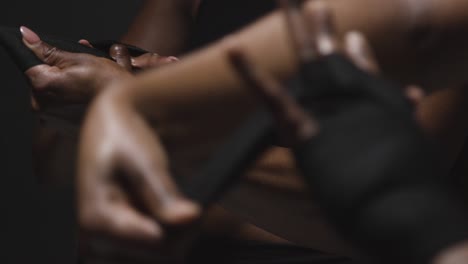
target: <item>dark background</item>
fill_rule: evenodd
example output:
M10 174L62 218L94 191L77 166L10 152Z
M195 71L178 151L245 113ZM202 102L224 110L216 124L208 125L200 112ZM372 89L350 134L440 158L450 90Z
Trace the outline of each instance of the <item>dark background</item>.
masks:
M0 47L0 76L1 80L0 111L1 128L0 139L1 156L0 185L0 239L2 247L0 251L0 263L10 264L29 263L73 263L76 249L72 188L68 186L45 187L38 184L32 172L32 130L33 118L29 105L28 86L22 74L17 69L4 51ZM93 0L68 1L50 0L37 1L16 0L12 1L2 1L0 8L0 25L18 27L24 25L41 32L70 38L105 39L118 39L126 30L129 23L136 13L142 1L138 0L127 1Z

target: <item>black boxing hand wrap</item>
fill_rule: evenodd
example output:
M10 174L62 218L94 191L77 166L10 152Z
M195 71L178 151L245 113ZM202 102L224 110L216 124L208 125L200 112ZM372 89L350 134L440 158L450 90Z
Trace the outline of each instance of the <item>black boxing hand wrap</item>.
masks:
M411 107L398 87L363 72L342 56L332 55L321 60L302 66L303 83L308 91L302 101L320 122L320 133L311 140L295 148L295 154L298 164L311 188L313 194L319 202L327 216L344 235L368 249L382 260L397 263L425 263L438 252L448 246L468 238L468 219L463 208L453 196L440 175L434 150L413 119Z

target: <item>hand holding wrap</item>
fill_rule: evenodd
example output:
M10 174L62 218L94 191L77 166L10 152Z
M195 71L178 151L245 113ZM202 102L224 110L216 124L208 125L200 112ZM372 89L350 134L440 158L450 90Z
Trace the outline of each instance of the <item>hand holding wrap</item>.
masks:
M411 108L398 87L363 72L342 56L332 55L302 66L302 79L309 92L303 101L320 123L320 131L317 136L295 149L295 155L302 172L312 188L312 193L319 201L324 211L337 228L349 238L390 261L404 261L404 263L425 263L439 251L468 237L468 223L464 208L459 205L440 175L434 150L412 118Z

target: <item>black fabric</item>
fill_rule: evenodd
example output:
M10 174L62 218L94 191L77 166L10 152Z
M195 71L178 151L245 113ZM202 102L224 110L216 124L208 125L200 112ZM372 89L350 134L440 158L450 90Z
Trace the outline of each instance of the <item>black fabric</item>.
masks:
M468 219L465 210L451 194L450 189L438 169L434 146L427 141L423 133L412 118L411 108L398 87L394 85L371 76L359 70L345 58L335 55L320 61L304 65L302 74L305 87L312 87L302 101L320 122L320 131L318 136L295 149L295 154L298 164L311 188L312 192L323 208L329 219L347 236L373 252L380 260L392 263L427 263L432 256L443 248L468 238Z
M21 34L18 28L4 27L0 26L0 45L4 48L14 61L18 67L23 72L32 67L43 63L34 55L35 54L23 44ZM110 47L114 44L122 44L127 46L131 55L133 56L137 56L147 52L145 50L129 45L124 44L117 41L108 40L102 41L90 41L94 48L92 48L79 44L77 40L70 40L58 37L49 36L44 34L39 34L42 40L51 45L66 51L78 53L87 53L93 55L110 59L109 52Z
M412 118L412 108L397 85L373 77L361 71L342 56L333 55L322 60L303 65L299 80L295 78L292 93L320 122L320 134L312 140L294 149L298 164L318 201L331 221L342 233L368 250L380 261L393 263L427 263L433 255L448 246L468 238L467 214L456 198L451 195L449 186L440 176L435 149ZM273 121L267 112L260 110L217 151L200 175L187 184L187 193L194 198L199 198L202 203L207 204L217 199L253 161L255 157L273 141Z
M275 143L274 120L269 111L263 107L259 107L240 127L231 134L219 148L215 150L208 162L203 166L196 176L185 180L181 180L185 177L176 177L179 181L179 186L187 196L206 206L216 201L239 181L239 177L254 163L257 157L269 147ZM304 96L306 91L299 78L294 78L289 81L290 93L294 98L300 98Z
M315 250L296 246L288 244L279 244L255 241L240 240L218 237L205 237L198 242L189 255L189 263L212 263L235 264L358 264L347 257L341 257Z
M121 44L127 47L131 56L138 56L148 52L140 48L112 40L90 41L94 48L92 48L79 44L77 40L72 40L38 33L42 40L49 44L65 51L77 53L85 53L109 59L113 59L109 55L109 49L114 44ZM22 37L19 28L0 26L0 46L4 48L12 59L18 68L23 72L32 67L42 63L30 49L26 47L22 41ZM56 107L49 107L40 114L40 117L43 121L66 134L70 134L70 129L79 130L78 126L81 122L86 106L82 104L69 104L71 105Z
M346 257L342 257L316 250L283 243L276 243L248 240L242 240L224 236L204 235L190 248L183 262L188 264L209 263L236 264L359 264L364 264L368 262L354 261ZM124 248L114 248L105 241L94 242L93 246L87 249L87 257L81 259L80 263L113 263L112 259L117 263L174 263L172 258L171 249L140 251L137 258L132 252Z
M265 111L259 111L253 116L242 127L233 133L226 142L214 152L209 160L195 176L190 178L178 177L180 187L186 195L200 204L206 206L218 200L227 190L231 188L238 182L239 178L263 151L270 145L272 141L273 122L269 113Z

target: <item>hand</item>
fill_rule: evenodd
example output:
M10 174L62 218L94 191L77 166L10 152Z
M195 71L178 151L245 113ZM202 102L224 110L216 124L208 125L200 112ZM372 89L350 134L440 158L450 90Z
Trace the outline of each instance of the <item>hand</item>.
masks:
M303 171L316 185L312 192L321 199L322 206L339 230L356 228L351 232L365 237L359 229L359 225L353 226L353 222L364 221L365 217L358 217L356 221L346 206L350 205L351 211L363 211L355 201L370 205L365 199L358 199L351 203L351 197L362 190L367 200L369 193L384 192L376 196L389 203L386 195L394 190L393 186L400 191L405 183L396 184L398 176L413 185L419 182L422 190L433 175L431 169L424 170L428 165L426 157L429 156L422 134L417 133L417 129L410 118L405 104L401 104L399 91L394 90L387 94L385 88L396 88L373 76L378 74L376 64L362 35L358 33L347 33L344 39L344 52L359 69L355 69L348 64L340 66L348 76L343 77L335 72L332 76L346 81L331 82L320 93L327 93L326 102L333 102L333 97L343 100L339 102L355 101L346 108L338 108L320 121L329 118L324 122L319 122L313 115L306 112L286 91L281 85L250 62L241 50L233 48L229 55L231 62L245 82L249 84L261 98L276 119L282 139L290 146L307 147L314 158L299 160L299 165L310 164L309 169ZM319 59L327 55L340 52L340 44L334 36L330 17L323 5L318 1L313 17L322 21L314 25L314 32L309 39L311 44L296 38L301 58L306 62L313 59ZM431 263L466 263L468 248L466 241L441 252ZM422 234L421 230L411 235L411 221L403 223L399 215L397 228L386 227L380 223L376 226L398 233L400 227L405 233L402 237L406 239ZM411 100L422 98L418 88L410 87L405 89L406 95ZM368 114L348 115L355 110L373 104L374 106ZM375 180L393 169L395 173L387 175L389 180L384 188ZM381 242L388 240L382 235L371 248L376 254ZM367 179L372 179L371 189L356 186ZM353 93L357 84L365 84L368 91ZM333 191L333 184L353 191L354 195L345 195L346 191L339 189ZM324 132L310 146L306 141L317 135L321 128ZM375 207L376 201L373 206L372 221L379 222ZM347 86L331 93L327 90L337 85ZM298 14L292 12L289 5L285 2L290 19ZM314 82L306 82L306 89L321 89L313 86ZM356 164L364 165L369 162L371 168L357 169ZM346 215L347 223L336 218L341 215ZM410 206L416 212L421 213L421 208ZM417 172L422 174L424 180L418 180ZM383 253L389 248L383 242ZM376 96L370 88L378 88ZM320 98L315 102L304 102L309 105L319 102ZM337 204L341 204L338 209L330 210ZM410 217L413 222L417 219L417 215ZM341 142L340 147L332 144L336 142ZM380 209L379 213L392 211ZM385 234L395 239L395 234ZM399 255L401 250L392 248ZM334 71L332 67L323 71ZM378 161L381 165L375 165L373 161ZM295 26L295 33L301 31ZM389 143L392 147L382 147ZM404 160L396 158L404 155ZM387 100L374 100L382 97ZM377 152L377 146L383 149ZM343 175L338 177L332 173ZM409 258L408 253L402 255ZM382 126L385 122L389 127ZM320 64L325 67L330 64ZM387 225L393 225L390 220ZM355 176L366 175L361 178ZM304 36L303 40L310 36ZM348 75L358 75L354 77Z
M119 97L119 87L107 91L98 97L91 106L83 127L79 152L78 175L78 207L80 228L87 234L108 237L117 241L137 242L138 244L155 245L162 241L164 235L163 226L177 226L187 224L197 219L200 213L200 207L182 196L172 180L166 154L156 134L139 114L130 106L125 98Z
M21 31L23 35L23 41L27 47L29 47L44 64L38 65L28 69L25 73L31 82L33 88L32 105L33 109L38 110L43 106L53 104L87 103L99 92L113 82L119 82L132 77L132 71L139 70L144 70L162 66L179 60L175 57L168 57L160 56L155 53L149 53L136 57L131 57L127 49L124 45L117 44L112 46L109 52L114 61L87 54L72 53L61 50L42 41L38 35L26 27L21 27ZM80 40L79 43L90 47L93 46L86 40Z
M137 71L142 70L146 70L159 67L168 64L179 61L178 57L170 56L162 56L157 53L146 53L136 57L130 57L124 45L117 45L118 48L111 49L110 56L118 63L125 68L129 70ZM83 39L78 42L81 44L93 48L92 44L87 40Z
M113 82L118 82L131 77L131 73L119 64L107 59L85 54L81 54L65 52L42 41L37 34L25 27L21 27L21 31L23 35L23 41L44 64L33 67L27 70L26 73L32 84L34 94L39 101L43 100L48 102L63 103L83 103L88 102L104 87ZM117 56L122 57L121 64L125 58L118 53ZM119 50L114 48L115 52Z
M296 1L284 0L278 1L285 12L292 37L301 61L305 63L336 53L341 53L348 57L359 69L373 75L379 75L379 68L371 49L364 36L358 32L348 32L345 36L343 42L338 41L331 15L326 5L321 1L317 1L314 9L304 18ZM263 72L250 61L241 50L234 46L228 55L232 64L242 78L252 87L276 118L281 142L287 146L291 146L308 140L319 130L318 125L312 116L305 112L299 104L288 94L287 89L274 79ZM404 88L405 95L415 106L424 98L424 92L420 87L411 85Z

